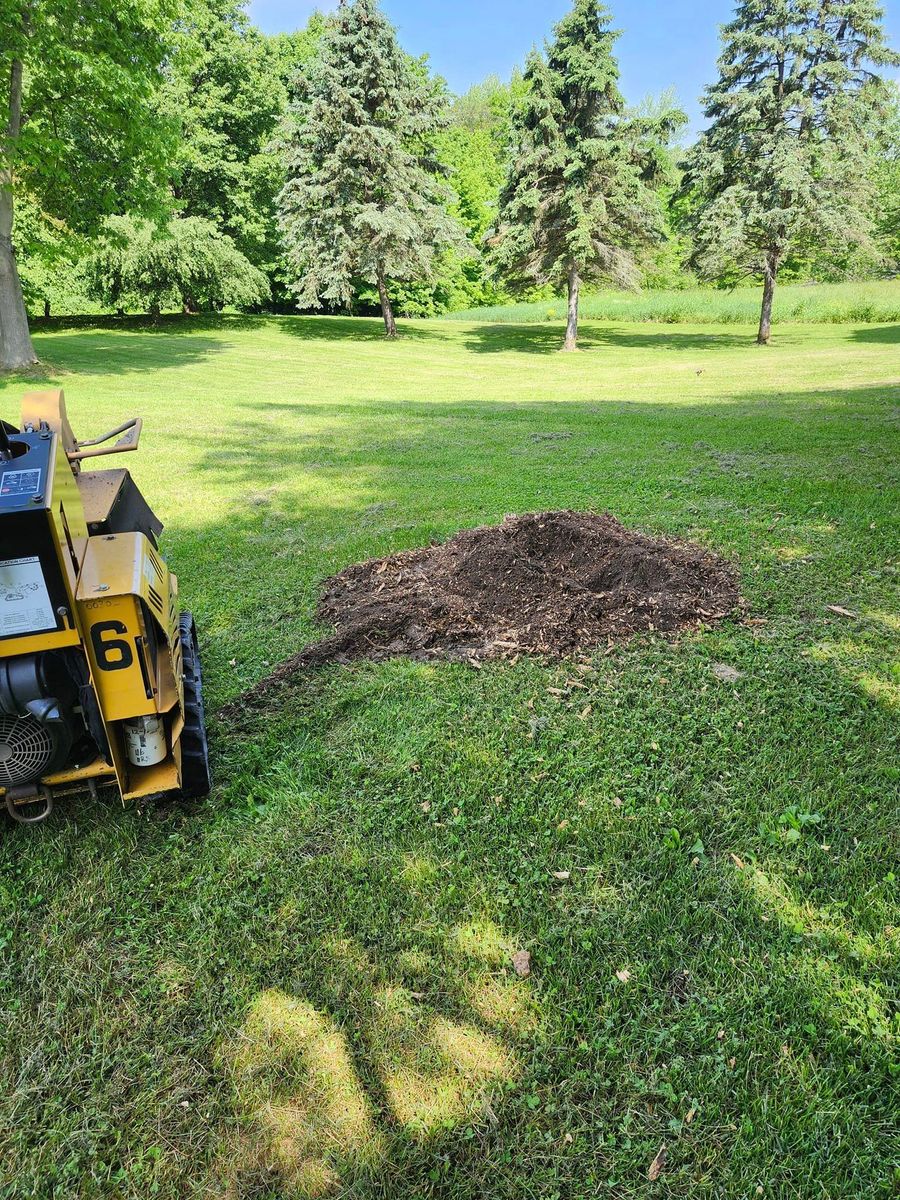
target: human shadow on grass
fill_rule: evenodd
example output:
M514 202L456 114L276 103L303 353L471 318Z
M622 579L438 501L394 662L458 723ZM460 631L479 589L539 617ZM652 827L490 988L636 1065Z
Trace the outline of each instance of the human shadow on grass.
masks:
M753 346L753 336L747 332L682 332L675 327L656 324L646 330L637 324L629 327L611 326L591 321L583 324L579 330L578 345L581 351L597 350L606 347L618 347L665 351L691 351ZM563 351L564 328L560 326L534 325L509 323L466 326L465 341L467 348L477 353L493 353L514 352L533 354L549 354Z

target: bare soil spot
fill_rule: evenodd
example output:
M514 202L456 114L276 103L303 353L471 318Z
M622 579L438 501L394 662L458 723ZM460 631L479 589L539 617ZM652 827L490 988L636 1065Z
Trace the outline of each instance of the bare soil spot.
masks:
M302 650L244 696L238 704L262 700L272 686L288 680L298 669L322 663L404 656L420 659L451 658L472 661L528 653L558 657L641 631L670 632L720 620L740 606L738 579L733 566L700 546L629 530L610 514L558 511L507 517L500 525L464 530L442 543L351 566L325 582L316 615L335 628L335 634Z

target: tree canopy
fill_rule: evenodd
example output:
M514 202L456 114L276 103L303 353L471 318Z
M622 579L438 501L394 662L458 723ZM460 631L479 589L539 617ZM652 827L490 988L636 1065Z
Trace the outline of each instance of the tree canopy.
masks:
M217 310L226 306L251 307L263 304L270 297L267 277L247 260L230 237L220 232L214 224L200 217L174 218L162 229L150 221L121 216L108 219L91 255L83 264L89 294L115 309L139 307L157 317L164 307L178 307L186 311Z
M76 0L0 0L0 28L4 29L0 61L5 134L0 143L0 363L9 367L34 361L13 247L14 198L18 190L29 193L41 213L79 233L95 232L104 216L127 207L145 212L160 205L176 134L156 103L165 56L172 43L174 24L180 10L176 0L93 0L89 5Z
M376 284L388 337L396 332L388 281L432 279L441 248L463 245L463 234L447 207L449 196L435 152L436 134L446 124L444 86L400 50L394 30L373 0L344 0L326 27L318 52L300 86L287 153L288 180L280 196L281 223L292 286L300 308L350 305L356 280Z
M813 245L839 252L871 242L872 179L868 156L875 130L873 117L884 97L884 84L871 68L900 61L885 45L881 11L874 0L740 0L733 20L724 27L718 81L706 91L705 111L710 123L686 161L685 187L692 192L691 227L694 263L702 273L713 278L727 273L763 275L764 287L758 342L768 343L776 275L787 254Z
M500 197L499 216L492 244L497 270L515 292L547 283L568 289L569 311L565 348L576 347L579 291L583 282L606 280L622 285L635 284L639 276L635 256L650 243L662 238L662 214L654 188L660 163L654 140L648 136L653 125L661 132L676 127L679 117L674 112L661 119L628 117L618 85L618 68L612 49L617 35L609 27L609 12L594 0L576 0L572 11L556 26L552 43L542 52L532 51L524 74L525 91L513 119L513 155L507 180Z
M279 245L276 198L285 178L277 142L280 126L288 107L292 78L315 53L325 19L316 14L304 31L268 38L251 24L241 0L195 0L183 25L176 52L172 55L161 97L163 110L178 129L177 149L171 163L173 205L182 216L205 218L234 240L240 251L275 280L279 276Z
M151 292L179 306L185 298L169 285L174 219L201 220L205 236L183 237L178 254L205 253L212 233L268 279L268 305L380 310L392 331L395 311L416 316L568 291L567 346L575 345L580 289L593 286L689 287L697 275L728 286L746 274L764 280L760 340L767 340L776 279L866 278L900 267L898 93L878 77L898 57L887 50L877 0L741 0L724 34L719 80L706 93L707 128L679 163L676 136L683 118L671 92L628 108L620 92L611 17L602 4L577 0L550 39L507 83L491 76L454 98L423 60L406 55L375 0L344 0L330 16L314 13L304 28L270 37L254 26L245 0L0 0L0 368L34 361L26 312L78 312L93 309L79 264L111 253L109 217L122 218L118 240L167 250L145 254L145 266L163 273L126 294L121 306L147 308Z

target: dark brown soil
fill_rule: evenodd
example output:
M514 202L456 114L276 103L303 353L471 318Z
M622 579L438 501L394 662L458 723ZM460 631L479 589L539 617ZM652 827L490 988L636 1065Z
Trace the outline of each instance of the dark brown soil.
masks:
M501 525L461 531L446 542L348 567L325 583L317 611L318 618L335 627L334 635L299 652L242 699L261 699L272 685L289 679L298 669L319 663L404 656L425 659L440 657L473 660L526 653L560 656L641 631L669 632L719 620L737 608L740 602L736 572L727 562L696 545L650 536L628 529L609 514L560 511L509 517Z

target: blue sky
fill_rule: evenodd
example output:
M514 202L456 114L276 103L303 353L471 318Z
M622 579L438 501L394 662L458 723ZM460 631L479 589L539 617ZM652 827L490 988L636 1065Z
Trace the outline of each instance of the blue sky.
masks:
M569 7L568 0L382 0L383 8L398 28L403 46L413 54L429 53L432 65L458 93L492 72L505 79L536 42L540 42ZM718 49L718 26L729 18L733 5L727 0L608 0L616 27L623 32L618 44L622 89L631 103L673 85L691 117L692 128L699 127L701 117L697 100L705 84L713 77ZM316 7L329 8L328 0L250 0L250 17L267 32L287 31L303 25ZM900 49L900 0L891 0L884 6L892 45Z

